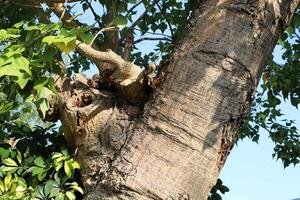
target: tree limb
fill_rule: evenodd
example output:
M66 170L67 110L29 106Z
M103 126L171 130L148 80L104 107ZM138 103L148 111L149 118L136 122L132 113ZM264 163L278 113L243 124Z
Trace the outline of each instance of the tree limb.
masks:
M76 49L79 53L87 58L91 59L97 66L101 72L101 74L105 74L107 70L113 71L113 75L107 75L104 79L108 78L108 81L124 87L138 82L142 85L144 81L144 77L143 70L138 66L132 63L125 60L120 56L111 50L103 51L99 51L93 46L86 44L79 40L76 40ZM53 4L54 12L57 16L62 15L64 9L63 4ZM65 21L72 17L66 10L65 13L61 19L63 21ZM71 23L65 24L71 27L80 27L75 22L71 21ZM139 94L143 92L141 87L137 91L136 88L132 88L133 92Z
M160 40L173 41L169 38L165 37L154 38L148 37L144 37L139 39L138 38L135 42L134 40L134 44L136 44L146 40L155 41L156 40Z
M157 33L146 31L145 33L153 35L155 35L167 37L171 39L172 39L172 36L166 35L167 34ZM142 32L142 30L138 28L132 28L135 30Z
M157 0L154 0L155 3L161 12L161 13L165 18L169 27L172 39L173 38L174 40L174 35L171 24L170 23L170 22L167 17L163 11L161 6Z
M74 17L68 12L67 12L65 8L63 3L53 3L49 5L52 5L53 9L53 11L61 20L62 21L68 26L74 28L79 28L79 25L75 22L73 21L75 20L70 20Z
M94 61L94 62L98 61L108 63L116 67L116 73L115 71L112 77L111 75L111 80L115 83L119 84L122 86L126 86L138 81L143 81L143 70L138 66L132 63L125 60L120 56L111 50L107 50L106 52L100 51L98 51L94 49L88 45L77 40L76 45L76 50L78 50L81 54Z
M126 17L138 6L144 1L142 0L140 0L140 1L131 7L128 11L126 15Z

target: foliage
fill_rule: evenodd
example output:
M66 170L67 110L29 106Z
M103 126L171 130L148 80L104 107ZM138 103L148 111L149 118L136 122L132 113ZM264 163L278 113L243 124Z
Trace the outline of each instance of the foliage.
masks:
M212 188L208 198L208 200L222 200L222 198L220 194L219 195L218 191L222 193L222 194L226 194L224 193L229 192L229 188L224 185L223 184L222 180L220 179L218 179L217 182L213 188Z
M0 132L2 137L0 141L0 199L23 199L39 199L72 200L84 193L80 185L79 172L80 166L74 159L74 149L63 147L65 144L61 131L57 131L55 124L50 125L40 122L40 126L33 127L29 124L19 120L28 118L28 112L23 112L5 111L1 108L0 123ZM37 123L39 119L35 119L34 122Z
M29 199L49 199L62 200L67 199L71 200L76 199L75 191L83 194L83 190L73 178L75 169L80 169L79 165L68 153L67 149L62 149L61 152L54 152L47 158L30 154L29 148L23 153L16 149L9 149L1 147L0 149L1 159L2 160L0 170L0 199Z

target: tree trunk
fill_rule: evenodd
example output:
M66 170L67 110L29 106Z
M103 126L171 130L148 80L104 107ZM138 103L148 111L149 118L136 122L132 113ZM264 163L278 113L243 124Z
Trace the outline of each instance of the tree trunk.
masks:
M193 199L206 200L211 188L215 183L246 115L249 111L251 102L262 71L279 37L290 20L299 0L284 1L266 0L204 0L194 13L192 19L185 32L180 43L176 47L170 58L166 71L166 78L149 99L143 109L125 103L118 96L108 93L94 91L92 97L82 94L87 89L81 86L76 88L71 95L61 93L60 112L67 140L78 147L78 158L82 166L82 173L84 185L87 192L85 199L134 199L138 200L149 199ZM77 105L79 96L82 100L89 103L82 105Z

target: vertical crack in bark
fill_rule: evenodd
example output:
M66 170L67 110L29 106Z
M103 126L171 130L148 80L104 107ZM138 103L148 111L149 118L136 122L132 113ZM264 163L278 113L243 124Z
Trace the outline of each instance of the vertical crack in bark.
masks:
M226 160L237 139L237 135L236 135L238 131L243 126L246 115L242 115L234 118L232 117L227 121L223 123L221 130L221 144L219 148L217 163L218 162L217 166L218 166L219 173L220 172L225 163Z

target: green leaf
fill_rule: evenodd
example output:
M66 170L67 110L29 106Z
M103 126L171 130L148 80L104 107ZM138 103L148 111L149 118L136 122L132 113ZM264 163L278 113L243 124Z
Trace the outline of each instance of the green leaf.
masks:
M17 150L17 159L20 164L22 164L22 156L21 152Z
M64 164L64 170L67 176L70 177L72 176L73 168L71 164L67 161L65 161Z
M65 194L61 192L59 193L58 193L55 199L56 200L65 200Z
M68 155L68 149L64 147L61 149L61 153L65 156L67 157Z
M15 59L14 61L15 63L18 67L19 70L23 70L24 71L29 75L31 75L31 71L29 67L29 62L25 57L21 56L20 56L16 58Z
M74 160L71 162L71 164L74 170L75 169L80 169L80 164Z
M46 166L44 161L42 157L40 156L34 159L34 164L42 168L45 168Z
M79 32L79 35L80 37L85 43L90 44L94 37L92 34L83 32Z
M61 153L56 152L52 155L52 159L56 159L60 157L63 157L63 154Z
M5 113L13 109L15 104L14 102L1 101L0 99L0 114ZM3 159L3 157L1 151L0 149L0 154Z
M26 191L27 187L27 184L24 178L20 177L17 178L17 183L16 192L22 192Z
M43 171L43 172L38 174L38 179L39 181L43 181L43 180L46 176L47 175L47 171Z
M55 173L54 176L55 181L59 184L61 184L61 178L60 178L58 173Z
M38 95L39 95L44 87L48 82L48 80L51 78L46 77L43 77L39 78L39 79L35 81L34 85L34 89L36 90Z
M6 175L6 177L4 179L4 185L6 188L10 188L11 186L12 179L12 175L10 174Z
M120 30L121 30L126 27L127 23L127 18L121 15L117 16L114 20L115 25L116 24L119 29Z
M54 162L54 166L56 171L58 172L63 166L63 161L58 161L60 162Z
M50 197L54 197L59 191L59 185L57 184L58 183L52 180L48 180L45 185L44 188L45 195Z
M72 185L71 188L81 193L82 195L83 193L83 189L77 185ZM75 182L74 181L74 183L75 183ZM77 184L77 183L76 182L76 184Z
M33 176L35 176L44 172L44 169L40 167L39 167L34 166L30 168L30 172L31 171Z
M35 189L35 198L40 199L38 200L46 199L45 196L44 192L44 188L40 186L36 188Z
M68 53L74 50L75 50L76 46L76 36L71 36L69 37L65 36L45 36L42 41L45 43L49 44L49 45L53 44L59 49L64 52Z
M1 173L2 172L6 172L13 173L16 171L17 171L18 167L4 167L0 168Z
M5 187L3 182L0 178L0 194L5 192Z
M43 118L45 118L46 112L48 109L49 108L48 105L47 99L41 99L39 100L35 103L38 109L42 112Z
M10 153L10 151L6 149L5 149L2 147L0 147L0 157L3 159L8 157Z
M18 83L22 90L24 88L27 83L30 79L31 75L31 71L29 67L29 61L25 58L21 56L13 56L15 57L4 58L0 58L0 77L5 76L16 76L17 78L16 83Z
M23 73L22 72L21 76L19 76L17 80L16 79L16 83L20 86L21 89L25 89L24 88L30 79L30 78Z
M69 200L75 200L76 198L75 194L71 191L67 191L66 193L66 197L67 196Z
M16 162L12 159L11 158L7 158L3 160L3 163L8 166L16 166L14 167L18 166Z
M48 95L53 95L54 93L46 87L42 87L40 91L39 90L38 98L41 99L42 98L46 99L50 96Z
M2 41L6 40L10 38L17 38L21 36L18 34L9 33L9 31L2 29L0 29L0 41Z

